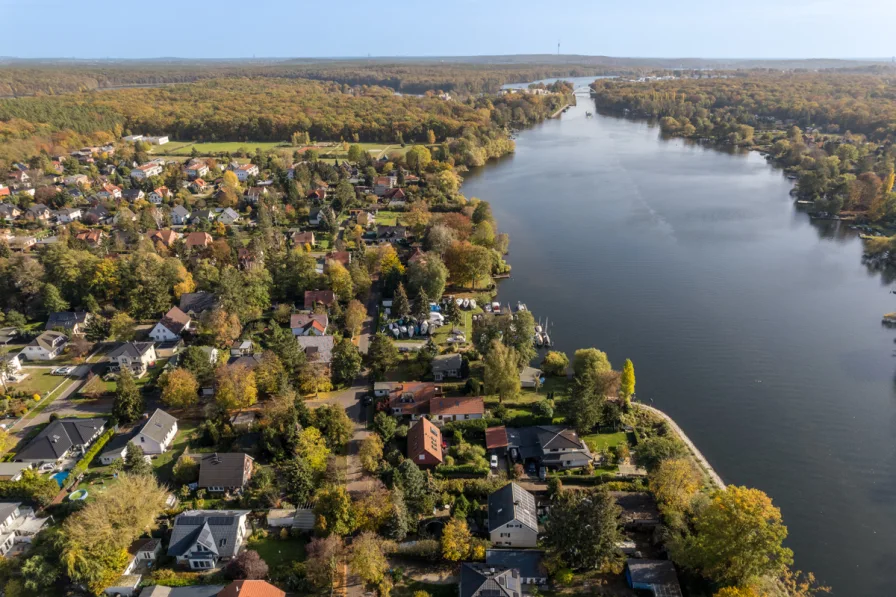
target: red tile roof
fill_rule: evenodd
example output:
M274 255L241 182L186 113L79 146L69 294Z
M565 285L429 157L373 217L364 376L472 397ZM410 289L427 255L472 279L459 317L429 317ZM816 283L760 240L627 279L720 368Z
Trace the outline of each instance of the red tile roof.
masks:
M187 247L205 247L212 243L212 238L210 234L205 232L191 232L186 238L185 243Z
M441 464L443 460L441 444L442 440L441 430L426 418L421 418L407 433L407 455L416 465L436 465Z
M459 415L484 414L484 402L482 397L457 397L453 398L443 397L430 401L430 413L433 415Z
M486 448L489 449L499 448L508 446L508 440L505 426L499 426L497 427L493 427L487 428L485 436L486 440Z
M218 593L216 597L285 597L285 592L262 580L239 580L232 583Z
M436 384L421 382L403 383L391 390L388 401L389 410L399 409L399 412L393 414L408 415L421 415L429 413L431 400L442 396L442 388Z
M306 291L304 295L304 308L311 311L317 302L328 306L332 305L336 301L335 294L330 290L316 290L312 291Z

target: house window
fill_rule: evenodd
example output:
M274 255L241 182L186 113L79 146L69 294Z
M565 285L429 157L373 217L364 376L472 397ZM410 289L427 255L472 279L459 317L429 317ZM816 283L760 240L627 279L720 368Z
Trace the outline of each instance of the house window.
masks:
M222 547L226 545L226 538L222 538L219 542L219 547L220 545Z
M141 439L140 437L141 443L145 443L145 437L141 435Z

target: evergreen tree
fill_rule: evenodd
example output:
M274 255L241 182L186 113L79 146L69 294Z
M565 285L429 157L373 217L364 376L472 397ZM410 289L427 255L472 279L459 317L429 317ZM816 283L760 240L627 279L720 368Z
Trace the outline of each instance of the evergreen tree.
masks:
M48 315L55 312L67 311L69 308L69 303L62 297L58 288L54 284L46 283L42 289L41 298L45 313Z
M426 293L425 289L421 287L418 292L413 303L412 311L412 315L420 321L427 321L430 310L429 304L430 300Z
M343 338L335 347L333 351L332 362L332 373L334 380L338 383L351 383L357 376L360 372L362 363L362 358L360 353L349 338Z
M368 358L371 368L378 380L382 378L386 371L392 367L398 358L398 351L391 339L381 332L375 334L369 345Z
M112 411L113 416L117 419L119 423L127 424L135 422L142 416L145 406L143 397L140 391L137 387L133 376L129 367L126 366L121 369L118 379Z
M397 288L394 293L393 300L392 309L391 311L393 316L398 317L406 317L410 315L410 306L406 292L403 283L399 282Z

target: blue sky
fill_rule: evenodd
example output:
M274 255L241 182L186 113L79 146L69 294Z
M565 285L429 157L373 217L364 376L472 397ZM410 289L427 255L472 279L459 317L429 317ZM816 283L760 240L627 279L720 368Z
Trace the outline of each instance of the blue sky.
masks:
M170 56L197 58L264 57L413 56L554 53L559 40L564 54L657 57L888 57L896 54L896 0L572 0L553 2L530 0L461 0L434 2L424 0L352 1L267 0L198 2L165 0L0 0L0 56L103 58L140 58Z

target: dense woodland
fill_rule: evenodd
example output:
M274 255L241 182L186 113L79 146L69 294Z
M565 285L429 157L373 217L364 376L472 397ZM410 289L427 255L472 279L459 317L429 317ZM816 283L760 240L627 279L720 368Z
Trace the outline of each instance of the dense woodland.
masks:
M0 100L0 161L24 160L41 151L53 154L88 144L112 141L128 131L169 135L175 139L201 141L288 141L294 133L308 133L313 140L399 143L429 140L430 131L438 142L461 137L473 138L492 157L512 151L504 127L523 127L538 122L560 107L565 99L559 95L537 96L521 94L470 99L465 102L441 100L433 97L396 96L388 89L379 87L355 88L340 84L278 78L234 78L149 89L131 89Z
M591 85L598 108L636 116L660 118L660 124L665 134L765 150L774 161L798 177L796 193L800 199L814 201L817 212L834 215L846 210L872 222L891 221L896 215L896 197L892 192L895 154L892 141L896 135L896 86L893 78L873 75L821 73L785 73L762 72L709 78L643 82L598 80Z

